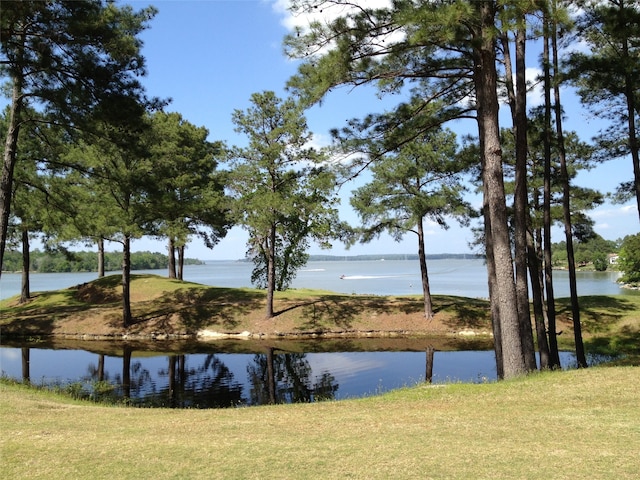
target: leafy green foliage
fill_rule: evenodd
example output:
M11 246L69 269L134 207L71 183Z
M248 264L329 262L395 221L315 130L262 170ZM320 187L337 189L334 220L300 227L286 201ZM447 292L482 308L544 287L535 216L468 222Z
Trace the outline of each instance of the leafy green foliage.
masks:
M595 234L591 237L583 241L578 241L574 243L574 256L577 265L581 267L592 265L595 270L600 271L605 271L609 266L609 255L618 252L619 248L619 241L606 240L599 235ZM566 266L567 262L567 255L565 241L552 244L553 260L554 266Z
M66 251L52 252L35 249L30 253L30 271L37 273L82 272L90 272L97 271L98 260L96 252L81 251L77 252ZM131 257L132 270L151 270L167 268L168 262L167 255L161 253L144 251L146 252L132 252ZM16 251L7 251L2 268L2 270L12 272L22 270L22 258L20 253ZM105 271L119 271L122 267L122 252L105 252ZM196 259L185 259L185 264L197 264L201 262Z
M417 225L424 219L429 219L447 229L447 217L455 215L463 216L469 211L461 196L464 191L461 181L461 173L465 166L456 157L456 137L452 132L435 129L425 133L413 142L405 144L397 153L391 153L372 163L371 170L374 178L371 182L355 191L350 203L359 214L363 222L362 239L367 242L384 231L399 239L408 231L415 231Z
M577 86L582 102L586 105L599 117L610 121L609 126L598 134L596 139L599 150L599 157L604 161L616 158L631 156L634 175L632 182L622 182L613 200L626 201L634 195L640 207L640 144L637 135L640 99L640 83L638 55L640 55L640 9L637 1L610 0L601 2L584 2L579 21L581 35L579 40L585 43L589 48L573 52L568 59L568 78Z
M222 172L217 171L218 162L223 158L225 151L221 142L211 142L207 141L208 131L205 127L197 127L184 119L177 113L155 112L151 117L151 129L148 133L148 145L153 163L153 169L150 173L154 178L151 196L154 207L151 220L156 235L173 239L174 246L184 246L188 241L190 236L195 234L201 237L209 248L213 248L226 234L230 224L227 214L229 200L224 193L224 180Z
M286 289L296 272L307 260L306 250L311 240L323 243L333 236L339 223L335 206L338 200L335 194L335 175L329 167L325 153L307 145L311 138L300 106L290 99L280 100L272 91L252 95L252 107L245 111L234 111L233 118L237 131L248 136L248 146L243 148L235 147L231 152L233 170L229 174L230 186L235 198L233 209L234 220L248 231L250 236L248 255L256 264L251 278L255 283L268 289Z
M144 73L144 59L141 54L141 42L136 36L146 28L148 22L155 14L155 8L149 7L136 12L129 6L120 7L113 2L94 0L84 0L71 2L56 1L44 2L5 2L2 7L0 45L1 76L7 80L11 93L3 163L4 174L0 183L0 262L4 253L13 188L13 173L21 146L18 141L20 129L29 123L49 123L62 127L71 139L81 131L102 131L104 124L112 125L119 132L110 139L117 143L137 135L140 106L160 103L147 99L138 77ZM32 115L37 106L37 116Z
M626 236L623 240L620 250L618 265L623 274L620 280L625 283L640 283L640 232L639 234Z

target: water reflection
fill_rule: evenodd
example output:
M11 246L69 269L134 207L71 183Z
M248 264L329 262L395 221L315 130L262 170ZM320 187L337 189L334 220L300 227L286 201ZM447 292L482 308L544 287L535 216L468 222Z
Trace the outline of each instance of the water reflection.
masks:
M25 346L0 348L0 364L3 375L44 386L74 386L74 392L99 401L122 402L137 406L184 408L215 408L329 400L369 395L422 382L436 383L456 381L475 382L495 380L495 359L492 350L443 351L431 344L422 342L411 350L388 351L388 344L378 351L340 350L335 352L313 351L320 348L318 344L308 344L304 352L293 351L281 345L264 346L260 352L231 353L226 351L186 353L165 353L145 351L128 344L111 344L109 353L72 349L31 348ZM566 352L563 361L565 366L572 356Z
M335 377L328 372L323 372L315 382L311 377L312 368L304 353L288 353L276 354L276 349L272 347L267 349L267 354L256 354L247 368L250 387L250 404L254 405L282 403L298 403L334 399L339 386L336 382Z

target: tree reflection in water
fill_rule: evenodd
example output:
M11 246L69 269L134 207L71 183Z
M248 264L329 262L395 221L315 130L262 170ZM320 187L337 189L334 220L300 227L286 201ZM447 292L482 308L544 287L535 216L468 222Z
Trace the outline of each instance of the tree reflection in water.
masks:
M245 403L242 394L243 387L241 383L234 380L234 375L215 353L204 356L203 364L192 367L187 366L187 359L185 355L173 355L168 357L168 369L159 371L158 376L167 377L168 383L166 387L159 390L155 396L155 403L174 408L216 408L237 406ZM145 403L149 403L151 399L148 395Z
M250 388L250 404L299 403L333 399L339 386L331 374L325 371L313 384L310 378L312 369L304 353L291 353L275 354L275 348L269 348L266 354L255 354L252 363L247 366Z

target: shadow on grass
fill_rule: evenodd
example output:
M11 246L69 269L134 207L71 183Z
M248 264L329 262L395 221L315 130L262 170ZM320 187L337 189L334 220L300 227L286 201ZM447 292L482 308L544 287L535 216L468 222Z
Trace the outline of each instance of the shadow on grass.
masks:
M381 298L373 297L347 297L339 295L326 295L319 299L286 309L286 311L296 308L302 308L301 317L304 322L300 324L300 329L305 330L318 331L333 327L337 327L345 329L351 328L354 320L367 314L367 311L374 311L379 314L388 312L392 310L392 306L388 302Z
M585 349L591 353L616 356L621 354L626 355L631 355L636 357L640 356L640 331L627 326L623 326L618 332L604 336L600 336L594 337L585 341Z
M93 305L102 305L115 303L121 301L122 295L115 290L122 285L122 280L120 275L111 275L110 276L102 277L91 282L78 285L72 288L75 292L75 298L80 301Z
M74 314L90 310L93 306L77 299L75 289L66 289L68 290L40 292L33 294L27 302L9 307L2 312L2 336L47 335L53 333L56 320Z
M434 313L447 314L448 319L444 320L445 325L454 328L458 328L461 326L465 326L469 328L482 329L490 327L491 323L490 311L488 302L484 300L461 297L437 295L434 299Z
M627 313L636 309L637 307L633 302L623 297L601 296L585 296L579 297L580 315L581 326L584 333L596 334L609 332ZM556 310L560 319L572 323L571 303L569 298L564 298L556 300Z
M193 333L207 326L217 325L229 329L235 328L239 323L239 318L261 308L264 303L264 293L236 289L211 287L213 288L185 288L166 293L162 299L156 299L148 304L153 306L137 305L133 327L142 326L149 327L152 322L154 327L162 331L170 331L171 317L175 314L180 316L182 326L184 326L188 333Z

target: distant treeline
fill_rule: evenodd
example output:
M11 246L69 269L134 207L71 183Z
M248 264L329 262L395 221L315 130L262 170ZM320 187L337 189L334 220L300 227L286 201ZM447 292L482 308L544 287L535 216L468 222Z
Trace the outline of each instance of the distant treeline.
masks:
M92 272L98 270L98 252L47 252L36 249L30 252L30 271L36 273ZM131 257L131 270L147 270L168 268L168 255L157 252L142 251L144 252L132 252ZM2 271L18 272L22 270L22 254L15 251L6 251L2 267ZM117 271L122 269L122 252L105 252L105 271ZM185 259L185 264L202 264L202 261L195 259Z
M383 260L418 260L418 254L374 254L372 255L345 255L341 256L331 255L311 255L309 259L311 261L360 261ZM485 258L481 255L475 254L428 254L426 259L480 259Z

